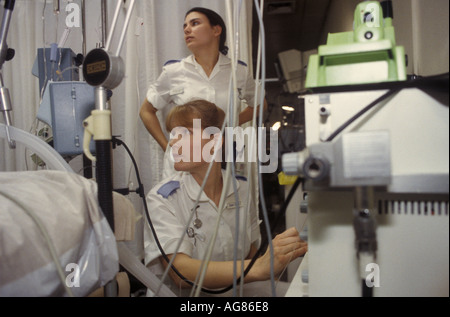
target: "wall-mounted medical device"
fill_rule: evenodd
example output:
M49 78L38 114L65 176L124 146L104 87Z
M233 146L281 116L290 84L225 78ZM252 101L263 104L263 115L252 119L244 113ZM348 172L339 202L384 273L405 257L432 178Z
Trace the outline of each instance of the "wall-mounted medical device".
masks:
M53 136L53 146L55 150L63 156L71 156L83 154L83 143L84 131L83 122L85 118L89 116L91 112L95 107L95 96L93 87L84 82L74 81L58 81L48 83L44 93L40 107L37 114L37 118L51 127ZM95 152L95 147L92 141L90 147L91 151Z
M328 34L327 45L319 46L318 53L311 56L309 60L306 82L306 88L346 85L368 83L400 81L406 80L406 61L404 47L396 45L395 32L392 22L392 5L390 1L386 1L381 4L377 1L365 1L358 5L354 14L354 30L349 32L335 33ZM383 14L383 6L385 9Z
M39 48L37 51L37 55L32 70L33 75L39 78L39 90L41 93L48 81L79 81L79 62L75 53L69 48L58 48L55 43L49 48Z

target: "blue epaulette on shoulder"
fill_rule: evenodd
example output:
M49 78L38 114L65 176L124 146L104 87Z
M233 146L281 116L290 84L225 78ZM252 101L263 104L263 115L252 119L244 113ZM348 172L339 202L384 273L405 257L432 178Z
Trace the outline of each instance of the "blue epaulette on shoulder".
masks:
M240 64L246 67L248 66L246 63L240 60L238 60L238 64Z
M176 63L181 62L181 60L171 60L167 61L164 65L165 66Z
M176 192L176 190L180 188L180 182L178 181L169 181L169 182L163 185L158 189L157 193L161 195L162 197L167 199L169 196Z
M237 175L236 174L236 179L244 181L247 181L247 178L243 176Z

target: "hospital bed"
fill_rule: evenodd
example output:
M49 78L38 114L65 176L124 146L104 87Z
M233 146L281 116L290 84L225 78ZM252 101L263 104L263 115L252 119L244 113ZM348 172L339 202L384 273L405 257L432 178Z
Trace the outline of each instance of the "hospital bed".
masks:
M96 182L76 174L56 150L38 137L13 126L11 118L12 107L8 89L4 85L0 75L1 110L6 124L0 124L0 137L6 140L13 151L18 143L33 151L46 165L49 170L26 172L0 172L0 296L94 296L103 295L103 287L117 282L119 286L118 294L129 296L129 284L127 276L119 271L119 264L149 288L155 288L160 282L145 267L124 242L134 240L134 230L137 218L133 205L125 196L112 192L113 211L102 207L104 201L99 198L102 187ZM1 31L0 48L0 67L14 56L14 51L7 46L6 41L9 25L15 1L11 0L5 2ZM113 24L114 29L122 1L118 1ZM163 287L159 293L163 296L174 296ZM114 73L116 86L123 74ZM132 9L127 12L127 25ZM113 30L107 39L110 44ZM119 56L121 44L115 53ZM122 44L126 27L122 31ZM110 222L111 215L114 220L112 226ZM114 56L107 56L112 59L119 59Z
M95 183L71 173L60 171L38 171L34 172L14 172L0 173L0 203L1 207L0 218L0 233L1 237L0 256L0 296L63 296L67 293L76 296L86 296L112 279L118 272L118 254L114 235L99 208L96 198L96 188Z
M103 296L102 286L115 279L118 284L118 296L130 296L129 272L150 289L156 289L159 281L139 260L124 242L134 240L134 231L136 222L139 218L131 202L121 194L113 192L115 227L114 234L100 209L97 198L97 185L95 181L87 179L72 172L53 170L43 170L30 172L4 172L0 174L0 296ZM174 296L164 286L160 292L161 296ZM119 272L119 264L128 272Z

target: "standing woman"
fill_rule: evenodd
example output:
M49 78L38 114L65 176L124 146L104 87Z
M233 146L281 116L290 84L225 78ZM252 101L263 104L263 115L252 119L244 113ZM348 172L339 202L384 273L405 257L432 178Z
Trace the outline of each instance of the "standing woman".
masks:
M229 89L232 67L230 58L226 57L228 49L225 45L226 39L226 27L222 18L215 12L209 9L197 7L188 11L185 16L185 21L183 26L185 43L193 54L179 61L170 61L166 63L159 78L149 87L146 98L141 107L140 116L146 128L164 151L168 148L168 141L163 131L156 115L157 111L169 105L182 105L194 99L203 99L214 103L226 112L228 108ZM250 105L239 114L239 125L251 120L253 116L253 111L255 83L253 77L245 63L239 62L236 69L237 87L239 99L244 100Z

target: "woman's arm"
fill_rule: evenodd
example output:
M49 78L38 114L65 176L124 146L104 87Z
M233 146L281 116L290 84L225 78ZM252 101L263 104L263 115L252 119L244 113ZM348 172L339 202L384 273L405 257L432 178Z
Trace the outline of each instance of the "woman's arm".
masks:
M294 228L287 230L273 239L274 259L274 273L277 277L291 261L305 254L307 250L307 244L300 239L298 231ZM206 271L203 286L210 289L215 289L227 287L233 283L233 261L210 261ZM267 280L270 278L270 250L268 249L264 255L256 260L253 266L245 277L244 283ZM175 258L173 264L181 274L189 280L194 282L201 265L201 260L194 259L184 253L179 253ZM170 270L170 275L176 284L182 287L191 287L188 284L183 282L173 270ZM241 261L237 261L237 275L240 276ZM248 259L244 261L244 269L248 266L251 260ZM250 253L256 253L256 247L252 246ZM163 265L167 266L164 260L162 260ZM170 258L174 255L167 255Z
M253 118L253 107L247 106L239 115L239 125L241 125L252 120ZM267 102L268 101L264 100L264 106L263 113L266 111L267 107ZM256 114L257 118L259 115L259 105Z
M210 261L206 273L203 284L203 287L210 289L218 289L227 287L233 283L233 261ZM182 253L178 253L172 265L188 280L194 282L201 266L202 260L194 259L187 255ZM172 269L168 273L177 286L184 288L192 287L183 281ZM254 280L249 272L245 278L246 283ZM241 261L237 261L237 275L240 276ZM251 260L244 260L244 267L247 267ZM166 268L167 263L163 260L161 260ZM169 259L171 259L173 255L168 255Z
M158 111L146 98L141 107L139 115L145 126L148 131L158 143L165 152L168 142L163 132L158 118L157 117L156 112Z

